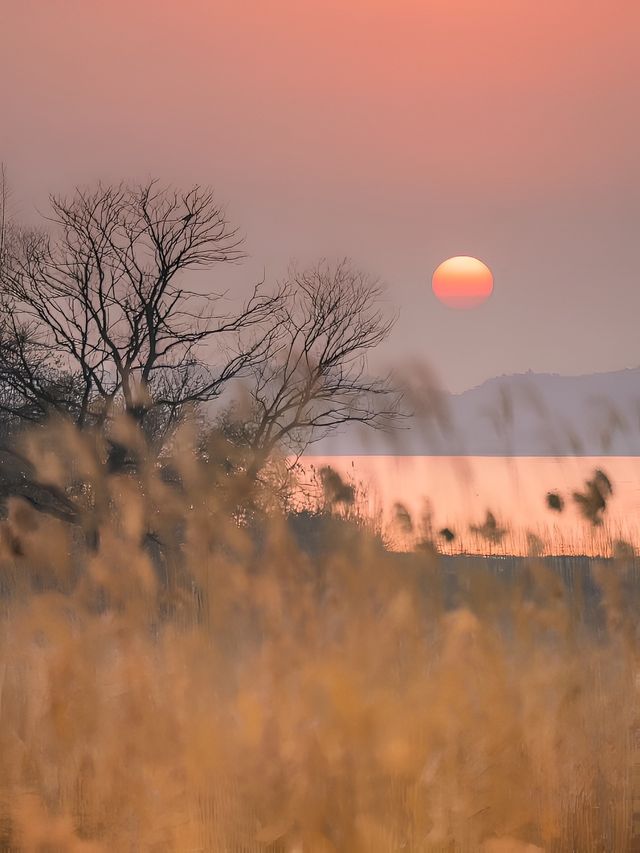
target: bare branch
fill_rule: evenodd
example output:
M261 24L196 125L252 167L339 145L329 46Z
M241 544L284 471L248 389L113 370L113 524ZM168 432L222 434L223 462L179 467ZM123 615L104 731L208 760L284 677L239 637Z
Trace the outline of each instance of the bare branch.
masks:
M141 186L98 186L90 191L78 189L71 198L51 197L50 233L22 230L10 244L2 236L1 273L4 340L13 342L4 361L6 371L23 399L42 412L58 405L55 397L44 390L51 377L72 376L79 398L68 410L80 425L101 419L108 408L121 407L143 423L153 408L163 407L170 421L187 405L200 405L218 396L224 383L245 369L250 357L261 345L254 342L229 357L230 340L235 343L241 330L257 329L271 319L281 296L267 296L258 285L250 299L237 311L225 310L225 294L213 291L208 283L199 289L185 287L185 274L236 261L241 257L240 240L210 190L197 186L185 192L159 186L153 181ZM3 195L0 199L0 233L5 235L4 218ZM9 317L21 318L18 326L8 321ZM24 373L16 372L17 362L23 363ZM27 338L32 351L26 357Z
M251 429L245 426L242 432L255 453L255 474L277 446L295 455L343 424L355 422L378 428L388 428L399 416L399 398L386 378L369 378L367 370L367 358L369 351L385 340L391 330L394 320L386 317L380 305L382 291L379 285L344 261L334 266L324 263L303 272L293 272L284 286L265 354L251 363L253 419Z

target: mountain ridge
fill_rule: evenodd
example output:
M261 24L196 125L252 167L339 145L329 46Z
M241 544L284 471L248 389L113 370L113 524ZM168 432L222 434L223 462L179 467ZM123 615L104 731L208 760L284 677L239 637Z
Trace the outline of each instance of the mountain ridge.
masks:
M492 377L465 391L454 393L435 388L426 389L417 400L419 412L409 418L403 428L390 435L377 433L330 436L317 444L309 455L435 455L492 456L640 456L640 366L612 371L573 375L527 372Z

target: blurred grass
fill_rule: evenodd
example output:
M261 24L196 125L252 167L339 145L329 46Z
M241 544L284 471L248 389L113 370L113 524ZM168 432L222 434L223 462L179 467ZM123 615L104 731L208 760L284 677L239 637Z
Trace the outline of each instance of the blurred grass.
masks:
M43 480L74 495L82 511L77 526L35 511L26 501L13 498L0 532L0 849L22 851L463 851L620 851L634 849L634 812L640 812L637 603L640 592L637 562L628 552L607 561L446 557L427 545L409 554L390 554L356 517L333 523L326 507L324 547L311 549L265 492L213 452L197 456L186 432L163 465L140 454L135 472L109 473L99 439L65 430L34 435L27 449Z

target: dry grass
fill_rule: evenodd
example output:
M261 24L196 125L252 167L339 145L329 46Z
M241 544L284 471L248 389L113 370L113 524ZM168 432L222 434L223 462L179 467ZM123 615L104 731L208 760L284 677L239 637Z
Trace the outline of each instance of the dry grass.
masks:
M197 463L185 437L173 460L173 484L147 458L135 474L107 475L99 441L64 430L33 438L29 451L45 479L74 492L85 508L80 528L37 513L23 502L13 501L1 536L0 745L0 849L24 851L410 851L626 850L631 844L638 700L636 623L625 588L630 568L623 560L595 570L602 592L603 629L587 625L578 596L570 597L556 574L534 559L509 584L488 572L472 575L453 604L444 600L439 556L427 549L402 563L380 551L366 534L351 536L315 560L295 545L281 516L252 507L253 528L238 526L237 505L260 504L243 478L212 462Z

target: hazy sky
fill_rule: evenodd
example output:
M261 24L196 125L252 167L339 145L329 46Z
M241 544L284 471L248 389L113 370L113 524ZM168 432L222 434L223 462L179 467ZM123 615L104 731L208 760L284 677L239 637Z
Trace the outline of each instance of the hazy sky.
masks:
M379 362L419 357L429 361L453 390L469 387L492 375L529 369L573 373L640 365L640 218L640 2L634 0L131 0L0 0L0 158L6 162L18 210L25 217L52 192L95 181L156 176L176 183L211 183L244 233L250 257L240 271L218 273L239 289L263 274L277 279L290 261L347 255L387 283L389 304L401 314L391 340L377 358ZM495 275L495 294L484 307L458 313L437 303L430 290L431 271L447 256L474 254L489 264Z

